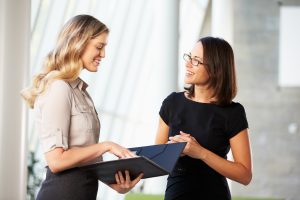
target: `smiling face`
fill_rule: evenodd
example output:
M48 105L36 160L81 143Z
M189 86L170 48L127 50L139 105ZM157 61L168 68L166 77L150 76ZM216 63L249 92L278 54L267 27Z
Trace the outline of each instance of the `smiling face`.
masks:
M184 82L187 84L191 84L204 86L208 83L209 77L209 76L205 67L203 63L203 47L201 42L198 42L194 47L191 52L190 55L193 60L197 60L200 61L198 65L197 66L193 66L191 62L192 61L186 61L185 68L186 66L186 70Z
M98 70L98 66L100 65L101 59L105 57L105 47L107 43L108 32L103 32L98 36L90 40L85 49L81 57L82 62L83 64L83 68L91 72L97 72Z

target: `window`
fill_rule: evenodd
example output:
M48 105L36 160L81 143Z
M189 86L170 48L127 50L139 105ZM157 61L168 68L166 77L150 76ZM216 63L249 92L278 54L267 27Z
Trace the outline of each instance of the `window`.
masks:
M295 19L300 19L300 7L292 6L282 6L280 9L279 45L279 86L284 87L300 87L300 55L300 27L297 23Z

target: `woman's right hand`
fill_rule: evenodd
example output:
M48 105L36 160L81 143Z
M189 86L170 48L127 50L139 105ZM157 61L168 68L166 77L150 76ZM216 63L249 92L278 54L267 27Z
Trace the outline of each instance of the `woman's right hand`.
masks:
M136 157L136 155L132 152L126 148L119 145L113 142L109 141L106 142L106 143L108 147L108 152L109 152L115 155L120 158L125 158Z

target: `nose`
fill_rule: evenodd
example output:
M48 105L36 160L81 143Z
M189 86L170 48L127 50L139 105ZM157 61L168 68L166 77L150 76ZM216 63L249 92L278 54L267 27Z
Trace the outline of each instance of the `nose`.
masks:
M105 49L104 48L98 53L100 53L100 57L103 58L105 57Z
M185 67L188 68L192 68L193 67L191 63L191 60L187 61L185 61Z

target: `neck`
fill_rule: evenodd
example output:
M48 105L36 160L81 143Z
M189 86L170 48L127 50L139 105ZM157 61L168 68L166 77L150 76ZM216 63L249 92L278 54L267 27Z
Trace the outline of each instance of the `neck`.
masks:
M210 88L209 90L206 86L201 86L195 85L194 96L193 95L192 100L197 101L195 102L210 103L216 99L212 98L213 92Z

